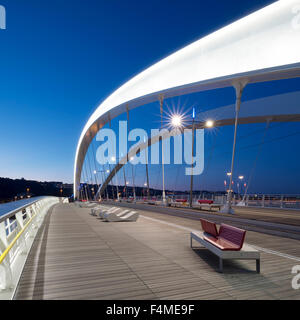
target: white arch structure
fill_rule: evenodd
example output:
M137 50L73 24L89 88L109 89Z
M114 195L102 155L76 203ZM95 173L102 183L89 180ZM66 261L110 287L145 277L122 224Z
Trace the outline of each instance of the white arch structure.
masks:
M236 87L237 97L237 112L240 105L242 89L246 84L298 77L300 76L300 7L299 0L280 0L237 21L187 46L155 64L131 79L105 99L95 111L86 124L80 136L76 152L74 168L74 197L78 197L78 190L84 159L90 143L99 130L109 121L126 111L157 100L162 97L167 98L207 90L231 86Z

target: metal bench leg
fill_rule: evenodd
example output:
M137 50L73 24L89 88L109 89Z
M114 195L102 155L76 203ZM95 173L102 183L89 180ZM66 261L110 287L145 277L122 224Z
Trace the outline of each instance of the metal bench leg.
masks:
M190 247L193 248L192 245L192 241L193 239L191 235L190 240Z
M223 259L221 258L219 258L219 272L222 273L223 273Z
M260 259L256 259L256 269L257 273L260 273Z

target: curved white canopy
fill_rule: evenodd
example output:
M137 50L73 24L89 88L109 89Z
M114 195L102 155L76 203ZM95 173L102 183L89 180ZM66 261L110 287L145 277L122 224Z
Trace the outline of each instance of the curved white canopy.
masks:
M98 131L111 119L126 111L126 107L131 109L157 100L161 93L165 98L205 90L231 86L235 80L246 79L250 83L296 77L300 77L300 26L297 25L299 0L280 0L203 38L180 50L150 67L127 82L102 102L92 115L86 124L81 134L76 151L74 170L74 194L76 198L80 179L82 166L88 146Z

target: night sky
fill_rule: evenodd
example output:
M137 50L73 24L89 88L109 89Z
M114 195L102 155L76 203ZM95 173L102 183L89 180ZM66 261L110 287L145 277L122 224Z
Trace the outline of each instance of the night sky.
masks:
M73 166L76 147L81 131L89 117L101 101L126 81L146 68L177 50L230 23L273 2L258 0L213 0L209 1L175 0L127 1L115 0L42 0L0 0L0 4L7 8L7 30L0 30L0 64L1 68L0 87L0 107L1 113L0 138L0 177L73 182ZM299 147L300 123L272 123L266 134L265 143L259 155L249 191L271 193L300 193ZM233 127L229 126L205 131L205 170L203 174L195 178L195 189L224 190L224 183L231 159ZM238 136L236 166L236 176L243 174L246 182L252 170L264 132L265 124L240 125ZM225 88L166 100L168 107L190 112L192 105L199 112L234 103L235 97L233 88ZM243 101L300 90L300 78L247 86L244 93ZM130 127L159 128L159 103L155 103L137 108L131 113ZM171 165L166 168L166 188L184 190L189 188L189 178L184 176L182 167ZM150 169L150 186L161 188L161 167L152 165ZM135 167L136 184L143 185L145 181L145 167ZM112 127L117 128L118 120L125 119L124 115L113 120ZM131 166L126 166L128 180L131 181Z

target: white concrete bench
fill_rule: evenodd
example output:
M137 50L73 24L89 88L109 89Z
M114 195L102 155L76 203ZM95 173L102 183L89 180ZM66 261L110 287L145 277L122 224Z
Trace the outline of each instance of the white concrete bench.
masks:
M221 210L219 209L223 206L220 204L207 204L203 203L203 204L198 203L193 206L196 208L200 208L198 209L203 210L204 207L205 210L209 209L209 211L212 211L212 209L216 209Z

